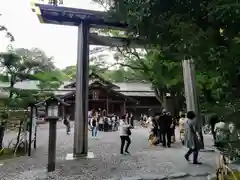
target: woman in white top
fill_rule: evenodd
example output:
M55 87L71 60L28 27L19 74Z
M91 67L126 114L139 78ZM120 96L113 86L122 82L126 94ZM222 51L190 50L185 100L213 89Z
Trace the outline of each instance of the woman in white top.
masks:
M129 136L130 136L129 131L131 132L129 128L130 128L130 126L127 122L127 117L125 114L120 120L120 124L119 126L121 143L120 152L121 154L125 154L129 154L129 153L128 149L131 143L131 140ZM123 148L124 150L124 145L125 147L125 153L124 153ZM125 141L127 141L126 147L125 145Z
M180 139L182 142L183 144L184 142L183 143L184 138L185 126L186 118L185 114L181 114L180 116L181 116L179 120L179 125Z
M149 116L146 122L147 127L149 128L149 131L150 133L153 128L153 125L152 118L153 117Z
M103 131L103 126L104 122L103 121L104 117L100 117L99 120L99 127L98 125L99 131Z

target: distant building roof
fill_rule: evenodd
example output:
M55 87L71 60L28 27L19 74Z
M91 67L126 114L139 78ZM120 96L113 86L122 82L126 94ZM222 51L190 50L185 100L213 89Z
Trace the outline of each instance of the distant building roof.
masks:
M124 92L120 91L118 92L120 92L126 96L135 97L155 97L156 96L154 92L142 92L144 91L140 92L129 92L131 91L126 92L122 91Z
M149 92L153 92L152 85L149 83L133 82L135 83L127 82L121 82L117 83L114 83L121 88L115 90L123 92L126 91L130 91L141 92L143 91L146 92L144 91Z
M120 92L126 96L133 96L131 97L138 96L144 96L155 97L155 94L150 83L134 82L117 82L119 83L114 83L115 86L111 87L115 90L114 91ZM24 81L16 83L15 88L30 90L39 90L38 84L39 86L39 81ZM75 88L63 88L70 84L73 82L69 81L64 81L63 83L58 90L52 92L56 95L64 95L71 92L75 90ZM0 83L0 97L5 96L7 96L8 92L4 91L3 88L9 87L9 83L1 82ZM90 84L94 82L96 80L90 80L89 83Z
M92 72L89 74L89 84L92 84L94 81L99 80L103 83L106 85L104 86L110 86L108 87L113 88L118 89L119 87L115 84L110 81L105 79L100 75L96 73ZM76 81L74 81L70 82L71 83L65 85L65 86L62 87L67 88L75 88L76 86Z
M14 87L19 89L30 90L39 90L38 84L39 85L40 82L38 81L29 80L31 81L27 81L17 82ZM10 85L10 83L4 82L0 82L0 97L5 97L9 94L8 93L5 88L9 87ZM71 91L75 89L70 89L68 90L70 91L66 91L69 89L64 89L66 90L65 91L61 91L65 85L71 83L68 81L64 81L62 85L61 85L59 89L60 91L57 90L52 92L56 95L63 95L67 93L67 92L71 92Z
M117 96L119 96L123 98L128 100L128 101L137 103L138 101L131 97L127 96L123 93L119 91L117 91L114 89L110 88L106 86L105 85L105 84L99 81L94 81L93 83L89 85L90 90L91 92L91 89L95 87L99 87L106 90L106 91L114 93ZM70 97L75 95L75 91L70 91L72 92L66 93L66 94L61 96L61 98L65 98Z

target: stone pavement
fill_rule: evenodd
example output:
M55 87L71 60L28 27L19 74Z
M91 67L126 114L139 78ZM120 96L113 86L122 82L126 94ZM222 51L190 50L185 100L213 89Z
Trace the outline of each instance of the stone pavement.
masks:
M95 157L91 159L84 158L76 160L65 160L66 153L72 153L73 135L66 135L64 126L61 124L58 125L57 148L57 157L56 172L48 174L44 172L47 162L48 129L47 125L42 125L38 132L37 140L38 144L38 148L32 157L21 157L5 161L3 165L0 168L0 180L40 180L45 179L68 180L75 180L79 179L90 180L112 180L121 179L126 180L149 179L160 179L168 177L169 178L176 176L183 180L204 180L209 173L214 173L215 156L215 152L204 152L200 153L200 159L203 163L203 165L194 165L187 163L183 157L186 150L179 142L173 144L172 148L153 147L149 147L147 140L148 136L147 129L138 127L132 131L132 143L130 148L131 156L124 156L119 154L119 147L120 141L118 132L100 132L98 139L92 139L89 132L89 151L93 152ZM211 141L208 136L206 142L210 145ZM7 135L6 139L9 139L7 137L12 135Z

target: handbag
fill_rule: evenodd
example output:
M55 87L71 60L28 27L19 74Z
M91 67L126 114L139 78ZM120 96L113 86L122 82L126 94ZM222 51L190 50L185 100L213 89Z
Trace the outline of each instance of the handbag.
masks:
M195 148L199 150L199 149L203 149L203 144L199 139L197 135L195 130L194 130L193 126L188 123L187 123L189 126L193 134L193 136L194 144Z

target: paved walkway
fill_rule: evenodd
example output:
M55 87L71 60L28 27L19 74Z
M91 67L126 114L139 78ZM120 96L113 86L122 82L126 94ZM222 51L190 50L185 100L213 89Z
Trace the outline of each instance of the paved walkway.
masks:
M59 123L57 142L57 159L56 170L54 173L48 174L49 178L45 178L46 174L44 171L47 163L48 125L42 125L38 133L38 148L31 158L27 157L22 157L6 161L4 163L0 168L0 180L38 180L45 179L68 180L82 180L127 179L140 179L140 177L150 180L151 179L161 179L162 177L169 176L182 175L182 180L185 179L201 180L206 179L207 174L215 171L214 165L215 161L215 153L211 152L203 152L200 154L200 158L203 163L203 165L198 166L187 163L183 157L186 150L179 142L175 143L172 148L153 147L149 147L147 140L148 133L146 129L140 127L133 130L132 135L132 143L130 148L131 156L123 156L119 154L119 136L118 132L100 132L99 139L95 139L89 138L89 151L93 152L95 157L91 159L65 160L66 153L72 153L73 135L66 136L64 126ZM208 136L206 142L210 145L210 139ZM187 173L190 177L185 177Z

